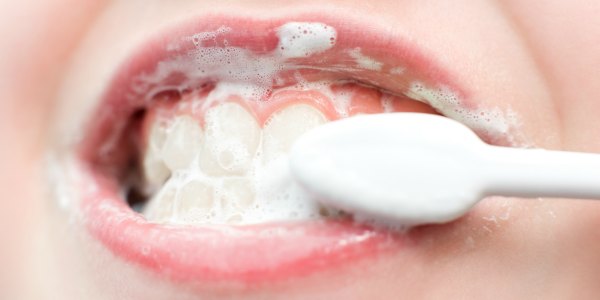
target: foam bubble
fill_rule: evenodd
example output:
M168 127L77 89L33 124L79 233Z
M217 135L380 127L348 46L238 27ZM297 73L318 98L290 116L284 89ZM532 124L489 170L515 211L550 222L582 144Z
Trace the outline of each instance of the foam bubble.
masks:
M205 46L205 41L216 40L218 36L229 33L232 29L224 26L214 31L197 33L182 39L183 42L192 43L195 48L184 54L175 56L159 62L154 70L150 73L139 74L135 79L131 87L133 91L132 98L144 95L148 101L156 94L166 88L162 83L173 74L180 74L185 75L185 81L180 83L176 86L168 86L169 89L181 91L208 81L228 81L234 84L244 85L249 88L244 95L251 94L249 99L260 99L264 97L275 82L283 82L277 75L283 70L293 68L293 63L289 59L308 56L326 51L334 46L337 38L337 33L335 29L327 24L306 22L288 22L277 29L279 43L274 52L259 55L248 49L240 47L225 46L221 47ZM182 47L177 45L171 45L167 48L177 49Z
M349 115L349 109L353 95L353 93L346 91L341 91L337 93L336 94L335 99L337 100L332 102L338 114L343 117L348 117Z
M334 46L337 38L337 31L332 27L322 23L300 22L290 22L279 27L277 31L279 39L277 50L282 57L287 58L307 57L327 50Z
M383 63L379 62L372 58L367 56L363 55L360 48L355 48L347 52L354 59L356 63L360 68L370 70L377 71L381 71L382 67L383 67Z
M465 108L461 103L460 97L448 87L442 86L435 88L430 88L420 82L413 82L405 93L405 95L415 100L423 102L431 106L438 111L448 117L456 120L464 124L477 132L493 139L504 140L513 145L525 143L523 141L517 140L516 135L520 123L515 112L508 108L503 110L497 107L489 108Z
M320 218L319 209L319 204L309 195L292 179L286 157L282 156L265 164L261 162L256 162L252 172L245 176L237 177L226 177L210 176L202 172L200 168L193 167L188 169L176 171L159 193L154 197L162 197L164 191L175 190L173 207L182 206L180 196L185 185L192 181L201 181L214 188L211 196L214 205L207 208L191 208L184 211L177 211L167 218L153 220L153 221L184 225L193 224L253 224L274 221L302 220ZM233 179L244 180L248 183L246 191L238 186L233 187L226 182ZM252 197L252 200L245 200L247 207L240 207L240 203L245 201L239 197ZM152 216L153 212L145 211L146 216ZM255 195L247 195L253 191ZM150 201L157 201L157 198Z

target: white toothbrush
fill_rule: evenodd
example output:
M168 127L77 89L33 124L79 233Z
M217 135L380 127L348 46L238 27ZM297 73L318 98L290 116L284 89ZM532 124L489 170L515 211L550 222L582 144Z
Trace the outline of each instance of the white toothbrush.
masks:
M303 136L293 146L290 156L291 173L297 181L325 204L388 224L413 226L423 224L448 222L462 216L484 196L554 197L600 199L600 154L591 154L533 149L522 149L493 146L484 143L466 126L447 118L434 115L414 113L395 113L391 114L364 115L329 123L314 129Z

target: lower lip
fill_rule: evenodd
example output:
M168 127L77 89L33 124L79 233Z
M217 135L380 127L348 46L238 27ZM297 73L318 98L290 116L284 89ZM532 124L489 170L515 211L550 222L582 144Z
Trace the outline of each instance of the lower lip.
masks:
M311 221L235 227L229 226L199 227L179 227L149 223L139 214L134 212L118 194L119 186L115 181L98 174L85 165L80 165L80 186L86 187L81 193L84 200L81 206L89 232L109 249L120 257L133 262L178 281L236 281L248 283L282 280L292 277L311 274L317 271L331 268L400 249L409 242L407 236L379 230L347 221Z
M147 61L159 61L162 56L166 57L173 54L148 51L149 54L135 56L130 64L120 71L105 96L106 100L100 108L104 109L88 129L88 133L80 148L81 163L79 167L81 172L81 206L87 227L90 233L116 255L177 281L238 281L247 283L281 280L304 275L374 257L387 252L395 252L411 243L408 236L359 225L346 221L311 221L235 227L178 227L149 223L142 216L131 209L121 195L118 181L97 170L97 164L104 161L98 154L99 144L110 137L109 124L131 113L136 107L122 97L135 74L140 74L152 67L147 65ZM376 34L360 34L369 37L367 41L357 41L355 25L334 20L325 21L338 29L338 44L346 43L348 48L364 45L370 45L368 50L376 49L400 53L400 61L405 60L409 74L402 80L417 78L424 82L441 82L449 86L453 86L443 79L442 72L429 65L419 54L403 45L391 45L386 38L378 39ZM213 27L224 22L235 28L263 28L264 32L273 33L283 22L258 22L249 26L248 21L215 18L183 29L185 35L206 26ZM242 45L246 42L261 51L260 39L252 41L252 36L238 36L231 36L230 43ZM265 46L273 47L277 42L263 36ZM165 45L154 47L165 51ZM432 72L436 78L423 73ZM180 34L182 30L174 30Z

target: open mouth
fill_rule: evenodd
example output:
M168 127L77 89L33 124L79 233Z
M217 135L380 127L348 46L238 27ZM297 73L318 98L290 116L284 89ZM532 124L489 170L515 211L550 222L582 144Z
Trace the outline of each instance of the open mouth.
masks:
M498 112L491 112L468 100L468 94L453 81L450 75L412 45L397 37L370 30L368 26L325 16L310 15L274 20L260 20L214 16L192 21L166 31L142 46L118 71L108 87L80 145L79 154L83 184L81 205L86 225L92 235L118 256L177 280L231 280L247 282L282 279L311 273L398 249L413 242L410 236L353 223L350 215L321 206L295 185L287 174L286 154L293 141L304 132L323 123L358 114L406 111L443 114L467 124L489 143L509 144L506 134L509 127Z

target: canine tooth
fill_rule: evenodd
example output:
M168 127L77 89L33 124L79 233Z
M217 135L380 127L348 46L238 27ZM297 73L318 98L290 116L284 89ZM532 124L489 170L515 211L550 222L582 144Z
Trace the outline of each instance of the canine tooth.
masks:
M161 186L166 180L170 174L169 170L163 161L160 156L160 151L164 144L166 135L164 126L157 124L153 124L150 131L146 150L144 154L142 163L143 173L146 182L152 190Z
M263 129L263 146L265 159L268 161L282 154L287 153L292 145L302 134L311 129L327 122L327 118L318 110L310 105L302 104L296 104L287 107L273 114L269 119Z
M168 134L161 152L163 160L168 168L172 171L190 166L196 156L199 155L202 147L203 132L196 120L189 116L178 116L173 121L168 130Z
M201 223L206 222L206 219L210 212L214 204L212 187L206 183L198 180L192 180L181 187L177 193L175 210L177 218L180 222L187 223Z
M260 128L258 122L248 111L238 104L232 103L224 103L211 108L206 112L205 119L206 141L204 147L204 151L200 161L203 172L213 175L242 174L247 171L253 160L257 148L260 141Z

